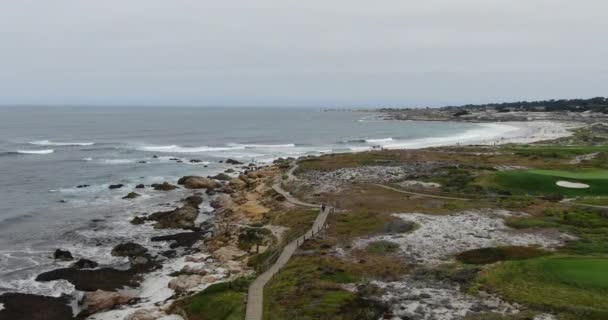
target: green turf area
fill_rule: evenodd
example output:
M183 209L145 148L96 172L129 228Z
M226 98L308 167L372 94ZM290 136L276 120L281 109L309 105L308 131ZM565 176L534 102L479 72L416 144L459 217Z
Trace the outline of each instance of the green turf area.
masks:
M545 257L527 260L504 262L493 266L483 272L478 279L479 284L482 288L496 292L508 300L523 303L537 307L546 308L569 314L575 314L583 317L582 319L608 319L608 276L602 270L608 269L608 258L564 257Z
M536 228L554 228L566 233L576 236L577 240L568 241L565 246L558 250L571 254L608 254L608 219L603 216L598 209L578 207L574 207L567 210L549 209L545 211L544 215L535 217L516 218L508 219L507 224L508 226L519 229Z
M508 260L520 260L534 258L547 254L547 252L538 248L515 246L509 246L507 247L497 247L476 249L463 252L456 256L456 260L469 264L486 264Z
M547 259L543 265L544 271L552 276L559 281L571 285L583 288L587 288L608 289L608 258L565 258L557 259Z
M248 285L253 281L249 278L242 278L229 282L213 284L201 292L192 296L176 301L171 308L175 313L185 313L189 320L244 320Z
M510 192L516 194L528 194L535 195L560 194L570 197L608 195L608 170L598 169L594 170L567 171L545 170L508 171L492 173L481 178L480 183L486 187L495 189L501 192ZM561 180L587 184L591 187L585 189L574 189L561 187L555 184Z

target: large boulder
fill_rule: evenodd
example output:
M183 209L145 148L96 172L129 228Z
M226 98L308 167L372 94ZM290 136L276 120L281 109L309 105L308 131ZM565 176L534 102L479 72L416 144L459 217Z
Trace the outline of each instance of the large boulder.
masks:
M147 219L149 220L156 221L155 228L161 228L159 229L168 228L176 229L181 228L192 228L196 225L194 223L199 213L199 209L191 206L184 206L171 211L156 212L151 214Z
M111 186L110 184L108 188L111 189L118 189L123 187L125 185L123 184L112 184Z
M232 199L229 195L224 194L215 198L210 204L212 208L216 209L224 207L229 207L234 205L234 203Z
M198 241L204 239L206 232L202 231L195 231L191 232L186 232L169 235L152 237L150 241L175 241L170 246L171 248L184 247L191 247Z
M131 296L123 292L113 292L98 290L91 292L84 292L83 298L81 302L83 311L78 316L85 316L93 314L98 312L110 310L115 308L116 306L128 303L132 298Z
M54 259L57 260L65 261L69 261L74 259L70 251L58 249L57 248L53 255Z
M126 243L124 243L117 245L113 248L111 253L113 256L132 257L136 256L140 256L146 253L147 249L144 247L136 243L130 242Z
M218 182L212 179L199 176L186 176L178 179L178 184L183 185L187 188L192 189L205 189L219 187L220 185Z
M209 177L209 178L222 181L229 181L233 178L229 175L224 173L220 173L214 176Z
M184 274L185 275L180 275L169 282L168 287L178 292L185 292L197 287L202 284L207 284L212 283L218 280L217 277L210 275L206 275L188 274L190 275Z

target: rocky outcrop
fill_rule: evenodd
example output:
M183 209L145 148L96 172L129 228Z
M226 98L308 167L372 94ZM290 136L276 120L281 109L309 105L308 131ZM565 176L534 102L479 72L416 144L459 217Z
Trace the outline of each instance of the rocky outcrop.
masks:
M123 197L121 198L124 199L134 199L141 196L141 195L135 192L130 192L130 193Z
M246 182L239 178L233 178L235 179L231 179L229 183L229 186L237 190L241 190L247 187L247 182Z
M43 281L66 280L74 285L77 290L86 291L93 291L97 290L112 291L127 286L132 287L136 286L141 279L137 276L135 272L131 270L119 270L111 268L104 268L92 270L88 269L83 270L71 268L63 268L43 273L36 277L36 281Z
M201 276L201 275L192 274L190 275L180 275L169 282L168 287L174 290L179 293L188 291L199 286L199 285L204 284L212 283L218 280L217 277L210 275Z
M225 163L235 165L242 165L243 163L239 161L232 159L230 159L230 158L226 160Z
M184 176L178 180L178 185L183 185L187 188L192 189L206 189L219 187L220 185L218 182L212 179L198 176Z
M121 184L112 184L111 186L110 184L108 188L111 189L118 189L123 187L125 185Z
M190 196L182 200L184 203L195 208L199 208L200 204L202 204L203 200L201 196L195 195L191 196Z
M131 296L123 292L112 292L97 290L93 292L85 292L82 299L81 303L83 311L79 315L79 317L86 316L99 312L114 309L116 306L128 303L132 298Z
M144 247L136 243L130 242L126 243L125 243L117 245L113 248L111 253L113 256L130 257L140 256L146 253L147 249Z
M98 265L98 263L94 261L82 258L70 265L71 268L82 269L92 269L97 267Z
M57 298L53 297L18 293L5 293L0 296L0 319L15 320L73 320L72 308L69 305L68 299L64 297Z
M196 231L192 232L187 232L170 235L164 236L160 236L152 237L151 240L155 242L160 241L175 241L170 246L171 248L182 247L191 247L198 241L204 239L206 232L200 231Z
M171 191L178 188L178 187L167 182L163 182L162 184L152 184L151 186L157 191Z
M134 188L141 189L145 188L145 185L143 184L139 184Z
M69 261L74 259L70 251L58 249L57 248L53 255L54 259L57 260L65 261Z
M136 225L140 225L144 223L145 223L146 219L143 217L136 216L129 222L132 224Z
M147 217L147 220L157 221L154 227L159 229L170 228L176 229L183 228L192 228L196 225L194 223L200 211L196 208L191 206L184 206L171 211L156 212Z
M124 320L157 320L162 318L166 316L166 314L156 309L150 308L148 309L140 309L127 316Z

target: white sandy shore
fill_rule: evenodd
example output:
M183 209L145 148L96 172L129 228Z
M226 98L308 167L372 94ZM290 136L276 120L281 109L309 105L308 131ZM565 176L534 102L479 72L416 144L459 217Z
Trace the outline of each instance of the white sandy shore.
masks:
M461 145L493 145L513 143L529 143L539 141L555 139L569 136L573 134L572 129L580 127L580 124L548 121L535 121L531 122L513 122L491 123L483 123L477 128L465 132L461 134L445 137L434 137L410 140L398 141L392 141L378 145L385 149L416 149L430 147Z

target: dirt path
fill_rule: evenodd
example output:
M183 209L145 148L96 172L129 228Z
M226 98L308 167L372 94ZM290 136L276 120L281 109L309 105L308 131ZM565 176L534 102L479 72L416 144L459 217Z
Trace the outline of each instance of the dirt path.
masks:
M428 194L412 192L402 190L388 186L380 184L373 184L373 185L386 189L401 193L420 196L433 198L451 200L470 201L473 199L465 198L451 197L443 196Z

